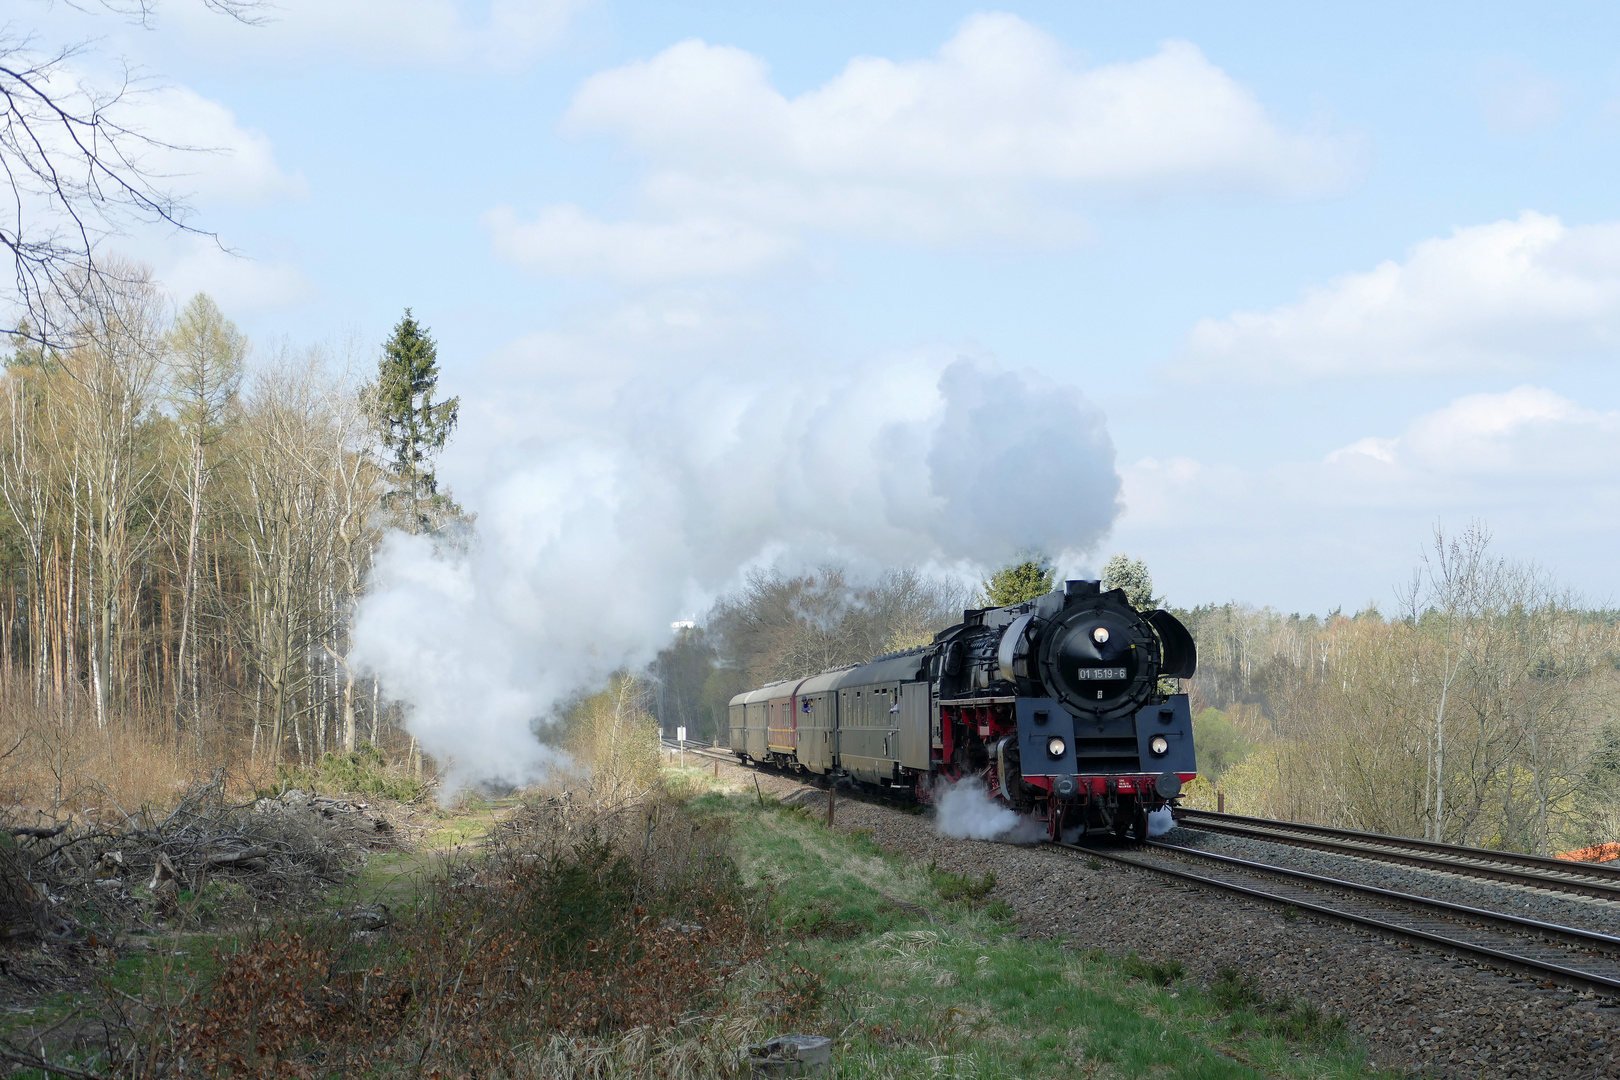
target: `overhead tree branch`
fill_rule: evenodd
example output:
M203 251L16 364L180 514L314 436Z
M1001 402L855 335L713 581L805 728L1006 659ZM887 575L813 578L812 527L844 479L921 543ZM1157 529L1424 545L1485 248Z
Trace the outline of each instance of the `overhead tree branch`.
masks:
M10 253L13 265L12 315L0 317L5 333L48 344L59 344L61 330L49 300L72 281L79 290L128 285L96 253L101 241L137 226L162 226L218 241L217 235L190 224L191 209L143 159L154 151L206 152L210 149L169 142L136 126L131 117L139 112L138 96L151 88L126 65L115 87L99 87L76 71L74 61L89 50L85 42L53 49L41 49L32 35L0 31L0 176L8 193L0 220L0 246ZM143 26L150 26L157 0L101 0L94 4L72 4L85 12L97 8ZM202 0L205 7L251 26L264 20L265 0Z

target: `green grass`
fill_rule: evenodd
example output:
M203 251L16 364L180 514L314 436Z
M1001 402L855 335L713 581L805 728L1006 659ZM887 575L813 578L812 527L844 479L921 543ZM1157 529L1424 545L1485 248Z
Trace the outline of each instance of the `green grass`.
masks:
M772 944L763 961L742 968L708 1009L720 1023L734 1016L740 1025L725 1046L790 1032L826 1034L835 1040L833 1077L854 1080L925 1077L1024 1080L1076 1077L1288 1078L1338 1080L1375 1075L1338 1021L1307 1005L1268 1000L1252 975L1224 968L1207 986L1190 977L1181 958L1165 955L1113 957L1051 941L1022 939L991 873L967 874L918 863L881 847L871 833L828 830L820 813L747 790L721 790L708 772L689 767L668 778L692 796L685 809L696 818L726 818L737 868ZM326 896L327 910L380 900L401 911L422 897L452 848L463 847L460 857L478 857L472 843L488 831L503 804L468 802L444 817L418 852L376 854L356 880ZM105 970L109 987L137 997L173 999L213 975L219 954L231 954L252 931L239 938L227 932L178 933L144 938L151 947L127 954ZM56 994L4 1025L13 1033L42 1028L82 1006L93 1015L95 1002Z
M739 861L744 878L768 896L768 916L776 936L773 1000L790 1014L777 1026L835 1037L834 1077L866 1080L920 1077L1035 1078L1083 1076L1221 1078L1278 1077L1347 1078L1377 1075L1341 1027L1313 1009L1268 1002L1241 972L1223 973L1212 989L1195 984L1178 958L1112 957L1016 936L1002 901L988 900L994 878L945 872L880 851L869 836L830 832L811 815L768 799L762 809L752 789L737 795L708 794L689 804L693 813L729 816L737 829Z

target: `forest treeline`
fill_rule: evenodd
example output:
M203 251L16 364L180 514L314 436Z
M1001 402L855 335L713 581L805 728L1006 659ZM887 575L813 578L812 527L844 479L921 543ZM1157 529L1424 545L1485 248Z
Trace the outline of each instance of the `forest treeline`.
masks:
M1238 603L1171 609L1190 629L1199 647L1199 673L1184 686L1193 698L1204 799L1220 787L1229 810L1546 854L1620 839L1620 612L1592 610L1540 569L1493 555L1487 531L1477 525L1455 537L1440 535L1386 615L1372 607L1352 616L1303 617ZM1004 568L975 591L913 571L891 572L875 585L855 588L837 567L793 577L759 572L660 655L650 672L654 708L667 731L683 724L694 737L717 738L728 698L742 690L922 643L973 604L1014 602L1052 587L1050 566L1034 558ZM1162 602L1143 563L1117 555L1104 569L1105 585L1123 587L1139 606Z
M275 348L251 357L247 341L209 298L199 294L177 312L142 267L123 264L115 288L64 290L52 298L59 339L50 346L18 334L0 379L0 736L14 753L0 759L0 770L46 770L49 777L6 776L14 790L62 789L86 776L141 795L203 767L271 767L289 758L309 762L330 751L400 739L376 686L345 667L350 612L383 527L442 523L455 509L437 489L430 461L454 422L454 402L433 403L433 343L407 313L366 380L320 349Z
M1389 616L1372 607L1355 615L1308 619L1232 603L1181 612L1200 645L1200 668L1191 688L1223 756L1218 782L1230 810L1545 854L1620 840L1620 611L1591 609L1542 569L1492 554L1488 532L1477 525L1453 538L1440 534L1409 585L1393 598Z
M0 377L0 786L64 800L92 781L113 802L172 789L204 768L262 773L372 741L402 756L411 746L382 687L346 665L351 611L384 528L453 535L462 519L432 469L456 422L456 400L436 400L436 345L408 311L374 361L282 346L251 355L247 341L206 295L176 311L140 267L125 265L109 287L58 294L53 344L18 335ZM1389 610L1304 618L1238 604L1175 610L1192 631L1201 654L1193 694L1203 770L1237 810L1545 853L1620 837L1620 616L1590 608L1536 568L1496 557L1482 527L1437 542ZM999 570L977 587L903 567L865 581L834 565L798 576L758 570L660 654L647 672L575 704L640 732L649 711L664 727L716 739L730 698L741 690L923 644L973 604L1011 602L1053 586L1051 565L1034 556ZM1141 605L1162 603L1142 562L1116 556L1103 573Z

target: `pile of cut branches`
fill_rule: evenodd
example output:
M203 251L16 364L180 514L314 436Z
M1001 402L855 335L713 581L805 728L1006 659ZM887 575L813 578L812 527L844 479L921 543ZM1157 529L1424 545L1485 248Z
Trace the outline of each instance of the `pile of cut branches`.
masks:
M308 797L299 791L240 805L226 799L222 775L186 791L171 810L140 809L133 814L115 806L122 820L116 824L72 822L0 825L0 934L11 940L74 938L89 929L124 930L176 915L184 901L201 895L210 882L227 882L246 910L299 903L345 878L372 848L395 846L399 834L386 817L371 813L366 805Z
M533 802L512 817L478 857L450 864L432 880L418 906L393 913L384 927L357 933L348 920L312 919L268 928L216 963L214 974L181 1006L156 1010L145 1034L119 1052L136 1075L173 1075L182 1066L201 1075L538 1075L539 1059L637 1039L674 1046L694 1061L733 1055L737 1047L709 1046L711 1019L736 974L763 955L759 906L741 886L724 825L700 824L674 806L655 802L591 804L560 798Z

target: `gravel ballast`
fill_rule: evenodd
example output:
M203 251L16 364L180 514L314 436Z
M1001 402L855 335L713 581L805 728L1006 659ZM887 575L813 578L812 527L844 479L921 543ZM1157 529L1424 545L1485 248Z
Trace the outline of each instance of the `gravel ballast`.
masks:
M1024 934L1065 939L1077 948L1099 948L1120 956L1132 950L1158 961L1179 960L1193 977L1207 981L1227 965L1253 976L1268 996L1306 1002L1344 1019L1378 1064L1439 1078L1514 1077L1620 1077L1620 1010L1611 999L1552 988L1302 915L1287 917L1281 909L1185 885L1103 861L1095 871L1085 861L1034 848L940 837L930 817L839 795L834 823L841 830L870 829L877 844L908 857L975 874L991 871L996 875L995 895L1011 904ZM1496 888L1530 894L1531 914L1607 931L1618 924L1605 903L1463 879L1448 899L1527 914L1525 906L1504 907ZM789 778L723 764L721 771L791 801L824 808L826 791ZM1280 845L1200 832L1200 847L1270 861ZM1351 876L1338 862L1366 862L1293 847L1287 857L1302 870ZM1389 875L1386 887L1420 889L1402 875L1417 875L1424 890L1435 892L1429 873L1381 864L1356 874Z
M1374 886L1417 894L1486 909L1620 936L1620 905L1604 899L1398 865L1367 858L1324 852L1289 844L1205 831L1192 827L1175 829L1161 838L1164 842L1305 871Z

